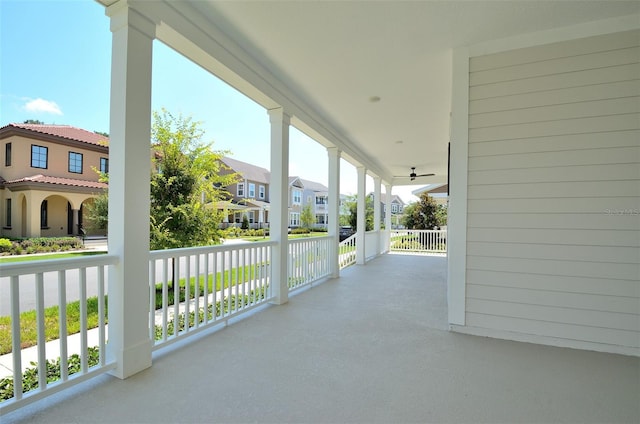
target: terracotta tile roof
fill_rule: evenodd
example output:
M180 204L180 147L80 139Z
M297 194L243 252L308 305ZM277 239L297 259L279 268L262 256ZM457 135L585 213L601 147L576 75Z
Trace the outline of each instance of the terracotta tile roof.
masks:
M79 141L95 145L104 146L108 146L109 138L103 135L75 127L67 125L37 124L31 124L11 123L1 129L4 129L10 127L23 129L39 133L51 135L67 139Z
M100 182L74 179L59 177L46 176L41 174L31 176L5 182L5 185L8 185L20 183L40 183L56 185L60 185L85 188L106 189L108 184Z

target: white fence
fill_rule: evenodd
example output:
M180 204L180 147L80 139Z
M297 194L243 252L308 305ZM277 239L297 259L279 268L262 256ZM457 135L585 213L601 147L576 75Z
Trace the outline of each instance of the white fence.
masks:
M447 250L447 230L392 230L390 237L390 250L393 251L446 254Z
M10 354L6 354L1 357L11 362L0 368L11 369L11 375L0 376L0 391L5 395L13 393L8 400L0 401L0 412L5 413L115 368L115 363L106 361L106 303L105 283L107 276L107 269L118 262L117 256L99 255L92 257L21 262L0 265L0 293L5 301L9 299L11 338ZM22 349L26 338L25 333L35 330L36 346ZM54 343L47 343L48 338L59 339ZM47 327L50 332L52 327L58 330L47 335ZM24 322L35 318L35 325ZM57 311L49 309L48 306L57 306ZM78 333L72 337L69 333ZM8 346L3 346L4 352Z
M297 239L289 240L288 245L288 283L289 291L291 291L310 284L331 274L331 253L335 251L333 246L334 238L325 236L326 237L320 237Z
M226 321L230 318L272 300L270 256L275 242L259 242L228 245L154 251L150 252L150 336L155 342L154 349L158 348L201 330Z

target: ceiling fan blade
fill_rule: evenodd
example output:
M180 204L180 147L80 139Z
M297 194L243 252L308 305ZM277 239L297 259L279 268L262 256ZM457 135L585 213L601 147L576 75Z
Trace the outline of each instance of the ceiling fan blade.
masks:
M417 177L433 176L436 174L432 173L427 173L429 174L421 174L415 176Z

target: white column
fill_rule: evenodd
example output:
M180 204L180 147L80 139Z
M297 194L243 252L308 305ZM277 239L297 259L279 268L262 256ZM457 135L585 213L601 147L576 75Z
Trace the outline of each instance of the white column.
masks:
M390 231L391 229L392 222L391 221L391 204L392 196L391 192L392 190L392 186L388 184L385 184L385 194L386 192L385 201L385 211L386 209L385 216L385 228Z
M328 235L334 237L335 243L334 242L335 249L332 253L331 266L331 274L333 278L339 277L339 249L337 248L339 243L339 225L340 181L340 159L341 153L338 148L333 147L327 148L328 154L328 183L329 187L327 203L328 213Z
M381 226L381 181L380 177L375 176L374 179L374 199L373 203L374 223L374 227L373 229L376 233L375 253L377 257L381 252L382 241Z
M150 131L151 109L152 42L155 35L155 25L127 6L124 1L107 8L107 14L111 17L112 51L110 125L109 221L109 253L119 257L119 262L109 274L108 291L109 299L108 356L117 361L117 368L111 373L120 378L125 378L151 366L151 355L152 341L149 334L149 228L150 198Z
M365 264L366 253L365 250L366 218L366 168L362 166L357 166L357 224L356 247L356 264L362 265Z
M385 239L387 244L383 247L386 252L390 251L391 229L392 225L391 220L391 212L392 186L389 184L385 184L385 210L386 210L384 219L385 223L385 232L387 233L387 237Z
M289 130L290 118L281 107L269 110L271 129L271 156L270 211L270 239L278 243L272 250L272 287L275 298L274 303L281 304L288 302L288 174L289 152Z

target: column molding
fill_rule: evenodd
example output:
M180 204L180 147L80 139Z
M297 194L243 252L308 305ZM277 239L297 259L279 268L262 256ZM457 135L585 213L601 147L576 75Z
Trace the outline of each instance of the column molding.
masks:
M366 232L366 168L362 166L356 167L357 173L357 223L356 246L356 264L364 265L366 260L365 236Z
M272 288L275 297L274 304L282 304L288 302L288 195L289 133L290 117L282 108L268 109L271 131L271 157L270 170L271 174L270 191L270 240L278 242L272 251Z
M149 223L150 201L150 146L152 53L155 25L130 8L126 2L120 2L107 9L107 13L111 18L112 44L110 125L109 219L109 253L120 257L118 262L109 273L108 289L109 297L109 339L107 355L116 362L117 368L110 373L120 378L126 378L151 366L152 341L149 332Z
M335 249L332 253L331 268L331 273L333 278L339 277L339 230L340 225L339 218L340 188L340 163L341 151L335 147L327 147L328 157L328 184L329 188L327 205L328 209L328 235L334 237L335 243L334 242Z

